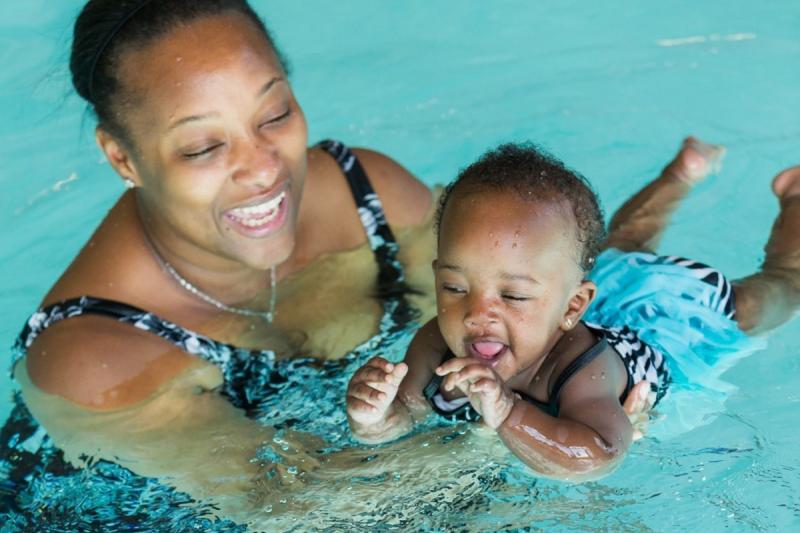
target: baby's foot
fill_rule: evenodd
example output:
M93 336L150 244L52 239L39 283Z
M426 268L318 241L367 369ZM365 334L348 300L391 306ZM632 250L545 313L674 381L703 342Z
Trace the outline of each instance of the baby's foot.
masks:
M690 185L694 185L702 180L708 175L719 171L721 167L721 161L725 153L725 148L720 145L709 144L690 136L684 140L681 149L673 160L664 170L664 175L669 175Z
M776 196L782 201L800 195L800 165L788 168L777 175L772 182L772 189Z

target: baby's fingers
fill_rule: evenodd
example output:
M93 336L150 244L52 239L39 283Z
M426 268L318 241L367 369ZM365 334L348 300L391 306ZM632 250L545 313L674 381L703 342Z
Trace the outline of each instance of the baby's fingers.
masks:
M379 369L386 373L389 373L393 371L395 367L395 365L382 357L376 356L367 361L363 368L374 368Z
M354 375L352 381L360 383L386 382L391 378L391 373L383 370L384 369L369 366L365 366L358 370Z
M409 369L408 365L402 362L395 365L393 370L391 373L392 377L398 386L400 383L407 374Z
M379 390L366 384L360 383L350 387L347 394L348 401L352 398L373 406L377 406L385 402L388 398L386 392Z
M623 405L623 408L628 416L632 420L638 417L638 415L645 414L652 408L652 401L654 398L651 392L651 384L647 381L641 381L635 385L628 395Z
M470 385L470 392L475 393L479 393L488 395L492 393L496 394L500 389L500 384L495 379L491 378L481 378Z
M445 390L452 390L457 386L466 391L467 387L463 385L471 384L482 378L487 378L492 379L494 375L491 369L479 364L472 363L458 371L450 373L444 380L443 385Z
M435 369L435 373L440 376L444 376L459 371L465 367L474 364L474 359L455 357L445 362Z

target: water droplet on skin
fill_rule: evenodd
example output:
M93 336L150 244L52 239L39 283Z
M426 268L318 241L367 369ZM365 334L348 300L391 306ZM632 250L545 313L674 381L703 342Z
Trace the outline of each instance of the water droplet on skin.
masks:
M591 377L592 380L596 380L596 375L594 374L592 374Z
M496 240L494 243L494 247L496 248L499 247L499 240Z
M606 379L606 375L603 371L601 374L601 379L605 380Z
M517 243L515 242L513 243L512 244L512 249L517 248Z

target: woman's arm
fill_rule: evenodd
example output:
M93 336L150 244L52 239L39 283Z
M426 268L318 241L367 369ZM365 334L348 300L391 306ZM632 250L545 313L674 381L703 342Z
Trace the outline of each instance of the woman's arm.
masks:
M27 406L70 461L80 467L87 458L113 461L140 475L161 478L171 485L197 499L211 498L227 517L240 517L259 511L261 502L278 499L275 495L294 485L301 486L304 473L314 469L318 463L317 454L308 451L322 448L320 440L303 434L279 435L275 430L249 419L216 390L223 381L219 368L178 350L153 334L102 317L79 317L53 325L34 344L15 370ZM260 454L267 446L270 453Z

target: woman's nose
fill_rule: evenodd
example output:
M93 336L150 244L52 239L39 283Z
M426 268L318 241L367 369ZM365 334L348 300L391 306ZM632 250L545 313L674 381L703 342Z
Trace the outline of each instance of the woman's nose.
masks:
M239 184L251 186L261 189L269 189L278 179L281 169L281 161L277 149L269 144L260 140L241 141L236 154L235 167L233 173L233 180Z

